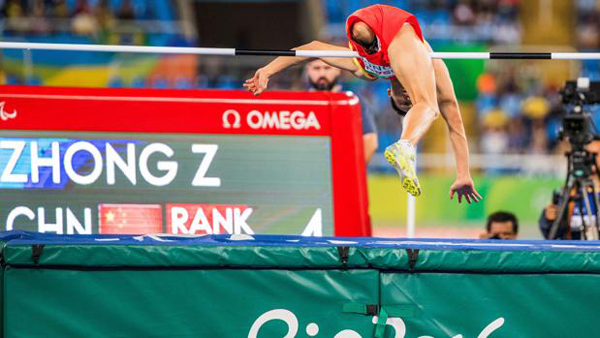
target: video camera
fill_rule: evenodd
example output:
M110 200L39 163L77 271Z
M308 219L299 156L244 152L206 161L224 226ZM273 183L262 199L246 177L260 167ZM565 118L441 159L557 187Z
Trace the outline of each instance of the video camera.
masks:
M583 150L584 146L589 143L594 139L590 114L584 111L584 106L596 104L600 103L600 81L590 81L589 78L580 78L576 81L568 81L560 91L564 105L573 105L574 107L563 116L562 126L560 134L561 139L567 139L571 145L573 150Z
M590 81L589 78L580 78L576 81L567 81L564 87L560 91L564 104L576 104L582 105L586 104L591 105L600 103L600 81Z

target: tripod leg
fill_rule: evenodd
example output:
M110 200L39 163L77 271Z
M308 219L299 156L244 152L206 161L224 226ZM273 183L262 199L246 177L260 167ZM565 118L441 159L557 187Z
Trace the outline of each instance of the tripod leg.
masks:
M593 215L588 191L587 190L588 185L584 185L581 187L585 205L586 207L587 221L586 223L584 219L584 230L586 234L586 240L598 240L598 230L594 223L592 217Z
M599 236L600 226L600 220L598 216L598 206L600 205L597 193L593 181L592 184L592 190L593 198L592 200L594 204L593 207L593 215L595 222L594 221L595 227L595 232L596 236L595 239L599 239L600 235Z
M566 184L562 194L563 198L560 203L557 217L551 226L548 239L552 240L557 238L558 231L565 218L566 214L565 214L568 208L568 204L570 200L570 193L573 188L573 182L567 178L567 184Z

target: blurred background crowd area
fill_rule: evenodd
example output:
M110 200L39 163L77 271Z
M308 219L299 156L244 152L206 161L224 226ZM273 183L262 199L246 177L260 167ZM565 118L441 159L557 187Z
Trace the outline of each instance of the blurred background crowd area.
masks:
M185 46L209 46L247 48L289 48L315 38L343 45L347 43L344 30L345 18L354 11L373 3L365 0L250 1L130 0L0 0L0 35L3 40L42 42ZM472 149L479 154L550 154L558 152L558 128L562 108L558 91L564 79L581 75L600 80L600 66L596 63L551 65L543 62L517 62L449 61L466 122ZM592 50L600 48L600 0L580 0L570 2L551 0L522 1L518 0L387 0L380 3L402 8L415 14L422 24L426 39L439 51L532 50ZM129 55L103 55L99 53L78 53L5 51L2 81L9 84L58 85L85 85L118 87L203 88L240 89L243 80L268 59L176 56L156 57ZM376 120L381 150L399 135L400 121L390 110L386 82L364 83L344 74L343 88L357 93ZM307 83L299 68L277 76L271 83L272 89L303 89ZM445 152L448 145L435 136L423 145L425 152ZM379 157L371 165L373 170L388 170ZM538 34L543 26L553 27L549 37ZM493 167L489 172L504 172Z
M0 0L2 22L1 29L3 37L42 40L81 43L125 44L138 45L151 44L160 45L175 42L168 36L177 35L181 30L177 21L177 9L169 0L34 0Z
M377 2L362 0L6 0L0 0L0 40L37 42L254 48L261 49L287 49L318 39L341 45L347 45L344 27L346 17L357 9L376 3L399 7L414 13L421 23L425 37L436 51L554 51L598 51L600 47L600 0L384 0ZM600 62L447 60L454 82L470 144L472 168L481 193L487 196L485 202L456 211L446 200L454 169L453 155L443 121L438 120L420 145L418 162L424 188L431 193L419 198L420 205L437 205L435 212L418 207L417 218L420 223L481 221L486 215L500 207L515 212L524 223L524 231L537 220L539 210L548 202L553 188L559 187L565 172L564 147L558 138L558 131L564 110L559 91L566 80L584 76L600 81ZM271 59L254 57L163 56L101 53L0 50L0 83L15 84L69 86L242 89L243 81ZM375 119L378 131L379 149L369 165L372 216L379 225L398 224L398 204L405 203L393 171L382 156L383 149L399 137L402 121L390 107L386 81L364 82L344 73L341 79L343 89L355 92ZM269 88L302 90L307 88L307 80L301 66L273 77ZM600 114L593 114L596 125L600 125Z

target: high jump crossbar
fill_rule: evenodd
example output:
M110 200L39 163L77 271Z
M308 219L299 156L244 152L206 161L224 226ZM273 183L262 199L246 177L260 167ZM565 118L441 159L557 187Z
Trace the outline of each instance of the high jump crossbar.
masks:
M206 55L235 56L282 56L324 58L355 58L359 57L358 53L351 51L319 50L271 50L249 49L223 48L189 47L138 46L112 45L81 44L38 43L20 42L0 42L0 50L5 49L40 50L105 52L124 53L171 54ZM478 59L482 60L505 59L517 60L521 59L540 60L600 60L600 52L588 52L584 53L576 52L536 52L532 53L512 52L434 52L429 55L435 59Z

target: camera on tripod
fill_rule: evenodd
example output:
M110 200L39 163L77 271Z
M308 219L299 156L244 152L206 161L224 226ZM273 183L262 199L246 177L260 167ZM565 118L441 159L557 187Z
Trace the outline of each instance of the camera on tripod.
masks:
M559 203L558 216L552 225L548 239L599 239L600 220L597 216L600 204L592 176L596 175L600 180L600 174L596 167L596 154L588 152L585 148L595 137L592 121L589 112L584 111L585 106L600 103L600 82L594 82L586 78L580 78L576 81L568 81L561 92L563 104L570 108L563 117L561 130L559 135L561 140L567 140L572 149L566 153L568 161L568 169L566 183L558 197ZM580 229L574 229L568 210L570 203L575 203L574 210L580 210L582 223Z
M567 81L565 85L560 91L564 104L586 104L591 105L600 103L600 81L590 81L589 78L580 78L576 81Z
M600 103L600 82L594 82L589 80L589 78L580 78L576 81L568 81L560 92L562 99L564 105L574 106L563 118L561 131L559 135L561 139L567 139L571 145L573 150L583 150L584 146L589 143L594 139L594 135L591 129L591 124L590 114L584 111L584 106L596 104Z

